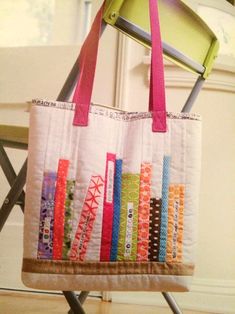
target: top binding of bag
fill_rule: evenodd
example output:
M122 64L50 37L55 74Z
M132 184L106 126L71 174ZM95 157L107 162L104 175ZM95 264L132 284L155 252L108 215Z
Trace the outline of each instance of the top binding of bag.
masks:
M114 107L110 107L102 105L96 104L91 104L89 111L89 113L107 117L115 120L130 121L152 118L152 112L130 112L121 110ZM59 109L75 111L76 105L75 103L71 102L50 101L46 100L38 99L33 99L32 104L34 105ZM168 119L177 119L192 120L201 121L201 117L199 114L182 112L180 113L167 112L166 114Z

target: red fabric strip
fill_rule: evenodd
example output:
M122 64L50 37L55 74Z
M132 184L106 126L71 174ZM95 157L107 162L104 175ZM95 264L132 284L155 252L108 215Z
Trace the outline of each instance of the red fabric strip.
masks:
M66 188L66 181L68 172L69 164L69 160L65 160L61 159L59 161L57 176L57 180L55 196L54 219L53 245L53 258L54 260L58 260L62 259L63 240L64 234L64 220L65 210Z
M101 245L100 260L103 261L110 261L111 248L112 244L112 240L113 218L114 204L113 197L114 181L115 169L116 155L111 153L107 153L106 165L105 182L104 203L103 212L102 235L101 241Z

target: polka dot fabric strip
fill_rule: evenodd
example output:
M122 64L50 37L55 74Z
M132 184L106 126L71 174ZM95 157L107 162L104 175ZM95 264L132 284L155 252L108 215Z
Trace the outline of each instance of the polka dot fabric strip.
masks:
M149 246L148 257L150 261L159 261L160 238L161 216L161 206L162 202L161 199L151 198L150 203L150 229L149 242Z

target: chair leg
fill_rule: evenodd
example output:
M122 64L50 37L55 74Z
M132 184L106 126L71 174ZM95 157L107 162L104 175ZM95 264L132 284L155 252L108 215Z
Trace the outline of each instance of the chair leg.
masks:
M195 83L195 84L181 112L190 112L194 104L197 97L198 97L199 93L201 90L205 81L205 79L201 76L199 76Z
M182 314L182 312L175 300L173 296L170 293L166 292L162 292L162 294L169 306L174 314Z
M8 157L4 148L0 142L0 165L7 179L10 186L14 183L14 181L16 178L16 174L14 169ZM21 208L22 211L24 211L25 192L23 190L16 204L18 204Z
M79 299L74 292L70 291L63 291L63 293L71 309L70 309L68 313L71 314L85 314L85 312L82 306L82 304Z
M79 294L78 299L81 305L84 303L89 293L89 291L83 291ZM71 308L70 311L69 310L68 314L73 314L74 312Z
M81 304L83 304L88 296L89 295L89 291L81 291L81 293L80 293L78 298Z
M17 177L16 177L8 194L4 201L2 206L0 210L0 233L12 209L16 203L23 190L25 183L26 179L27 163L27 159L26 159Z

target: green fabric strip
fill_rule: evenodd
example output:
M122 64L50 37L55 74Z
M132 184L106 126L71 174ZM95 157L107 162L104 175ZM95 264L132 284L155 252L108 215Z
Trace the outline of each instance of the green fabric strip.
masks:
M117 261L126 260L135 261L137 257L137 248L138 226L138 210L139 200L140 178L140 174L123 174L122 177L121 207L119 237Z
M75 181L73 180L68 180L67 183L66 188L66 192L65 211L64 232L63 246L63 250L62 255L63 253L63 259L69 259L68 254L70 250L71 246L71 241L72 225L73 205L74 193Z

